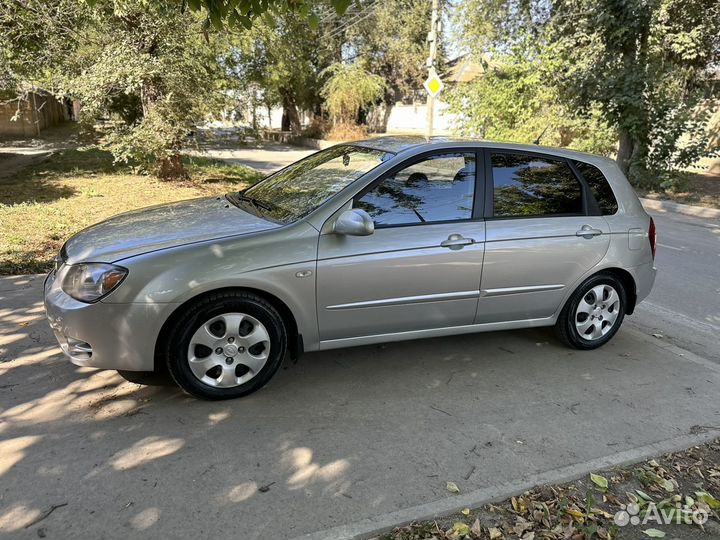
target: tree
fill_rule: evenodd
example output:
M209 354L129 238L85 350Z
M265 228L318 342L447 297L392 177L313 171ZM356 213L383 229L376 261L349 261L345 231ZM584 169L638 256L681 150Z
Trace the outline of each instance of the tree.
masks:
M531 143L537 141L547 145L564 146L606 155L613 151L615 131L603 121L595 107L579 112L567 105L556 86L552 84L554 70L557 66L548 55L548 47L544 40L551 3L537 3L527 0L467 0L459 5L454 17L456 25L466 38L468 59L482 65L482 74L471 82L459 83L445 93L452 112L457 114L457 127L464 134L485 138Z
M707 69L720 62L720 4L715 0L558 0L548 30L553 56L563 63L564 69L558 73L558 83L571 104L583 109L596 103L606 120L618 129L619 141L617 160L622 169L639 181L655 171L687 165L709 151L706 128L711 110L703 106L703 77Z
M179 153L188 134L223 95L218 91L224 74L216 39L203 29L201 16L178 10L174 0L147 2L143 0L96 1L91 5L65 0L17 0L0 8L0 22L9 32L0 39L5 50L4 63L18 79L31 79L61 95L70 95L82 102L82 117L89 127L94 128L98 119L115 110L123 120L100 123L101 144L113 152L117 160L144 162L163 178L184 178L186 174Z
M292 11L295 17L299 16L307 21L311 27L317 28L320 20L315 10L317 2L310 0L205 0L174 0L178 9L184 10L186 4L194 11L201 12L206 15L208 22L212 23L218 30L226 26L250 29L260 17L268 15L274 16ZM337 14L342 15L351 4L353 0L329 0L328 3Z
M533 118L549 105L550 117L561 125L569 120L587 122L582 131L601 142L606 136L594 137L608 129L615 131L619 166L637 183L660 177L658 172L689 164L701 156L713 152L706 122L713 110L703 98L704 77L709 68L720 61L720 4L715 0L489 0L464 0L459 19L476 55L489 54L494 61L511 66L499 72L507 76L504 85L491 85L498 78L491 74L486 85L478 83L477 95L486 90L480 102L461 95L456 102L456 108L477 111L477 104L494 103L497 108L485 113L503 129L510 126L503 114L528 98ZM533 107L533 95L542 95L545 106L538 110ZM521 112L509 118L521 125L528 125ZM503 86L507 99L502 99Z
M507 54L498 56L491 62L484 61L484 74L472 81L458 84L446 92L446 99L450 106L450 111L457 114L456 127L464 134L481 138L531 143L536 141L546 145L566 147L606 155L612 153L615 143L615 133L601 118L596 108L585 115L574 114L559 98L556 88L545 83L547 75L542 67L521 57Z
M361 60L369 72L381 76L386 82L383 94L384 114L382 130L385 131L392 108L401 96L411 96L421 85L428 73L425 63L428 52L426 39L429 28L431 5L430 0L386 0L365 5L359 19L349 19L344 41L350 57ZM442 46L439 51L437 65L441 71L445 55Z
M360 109L375 102L382 96L385 85L384 79L365 70L358 61L352 64L336 63L325 70L324 74L330 76L320 92L325 99L325 105L336 123L343 124L354 124Z
M319 73L331 62L330 53L321 43L321 32L311 28L290 9L270 17L259 19L249 31L235 32L229 36L232 51L228 59L228 69L240 86L252 86L260 89L264 103L268 109L278 105L283 107L282 130L300 131L300 110L314 110L320 107L319 92L320 88Z

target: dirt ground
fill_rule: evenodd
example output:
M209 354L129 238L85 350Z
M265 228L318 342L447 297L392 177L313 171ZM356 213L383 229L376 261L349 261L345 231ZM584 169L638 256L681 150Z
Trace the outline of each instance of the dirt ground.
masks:
M713 208L720 208L720 162L716 172L689 172L683 175L681 179L677 182L677 187L663 192L652 192L642 193L643 196L654 199L665 199L680 203L703 206Z

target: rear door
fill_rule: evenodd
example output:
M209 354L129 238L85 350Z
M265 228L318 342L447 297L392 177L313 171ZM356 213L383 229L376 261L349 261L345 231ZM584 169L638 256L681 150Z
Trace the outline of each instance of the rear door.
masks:
M603 258L609 247L609 229L586 185L569 160L559 157L527 152L486 149L486 246L480 297L475 322L484 323L533 319L550 317L558 308L568 289L586 272Z

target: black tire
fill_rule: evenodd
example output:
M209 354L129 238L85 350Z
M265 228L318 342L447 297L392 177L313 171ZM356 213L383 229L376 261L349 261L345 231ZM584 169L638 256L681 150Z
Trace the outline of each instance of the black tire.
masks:
M627 294L622 282L612 274L606 273L599 273L589 278L579 286L566 303L558 318L555 327L556 334L563 343L572 348L583 350L590 350L598 348L608 342L618 331L623 321L627 304ZM592 289L599 285L609 285L616 290L619 298L619 305L617 317L607 333L601 337L592 340L583 338L575 325L575 319L578 307L583 298L590 293Z
M287 331L283 320L274 306L262 297L251 292L239 291L227 291L208 295L188 306L176 322L174 327L169 333L163 349L168 370L175 381L185 392L195 397L210 400L219 400L237 398L256 391L268 382L279 368L287 350ZM270 351L265 364L256 375L246 382L232 388L217 388L201 382L190 369L188 357L188 350L192 336L199 327L211 318L222 314L235 312L247 314L261 322L265 327L270 339Z

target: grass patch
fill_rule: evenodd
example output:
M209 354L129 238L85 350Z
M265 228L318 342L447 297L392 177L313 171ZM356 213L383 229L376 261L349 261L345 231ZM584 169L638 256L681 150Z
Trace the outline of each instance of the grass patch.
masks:
M118 213L157 204L204 196L215 195L245 188L262 177L260 173L248 167L205 158L184 158L192 179L181 182L162 181L140 173L129 166L113 163L110 153L97 150L65 150L38 164L25 168L13 176L0 179L0 274L12 274L47 271L65 240L75 232Z

